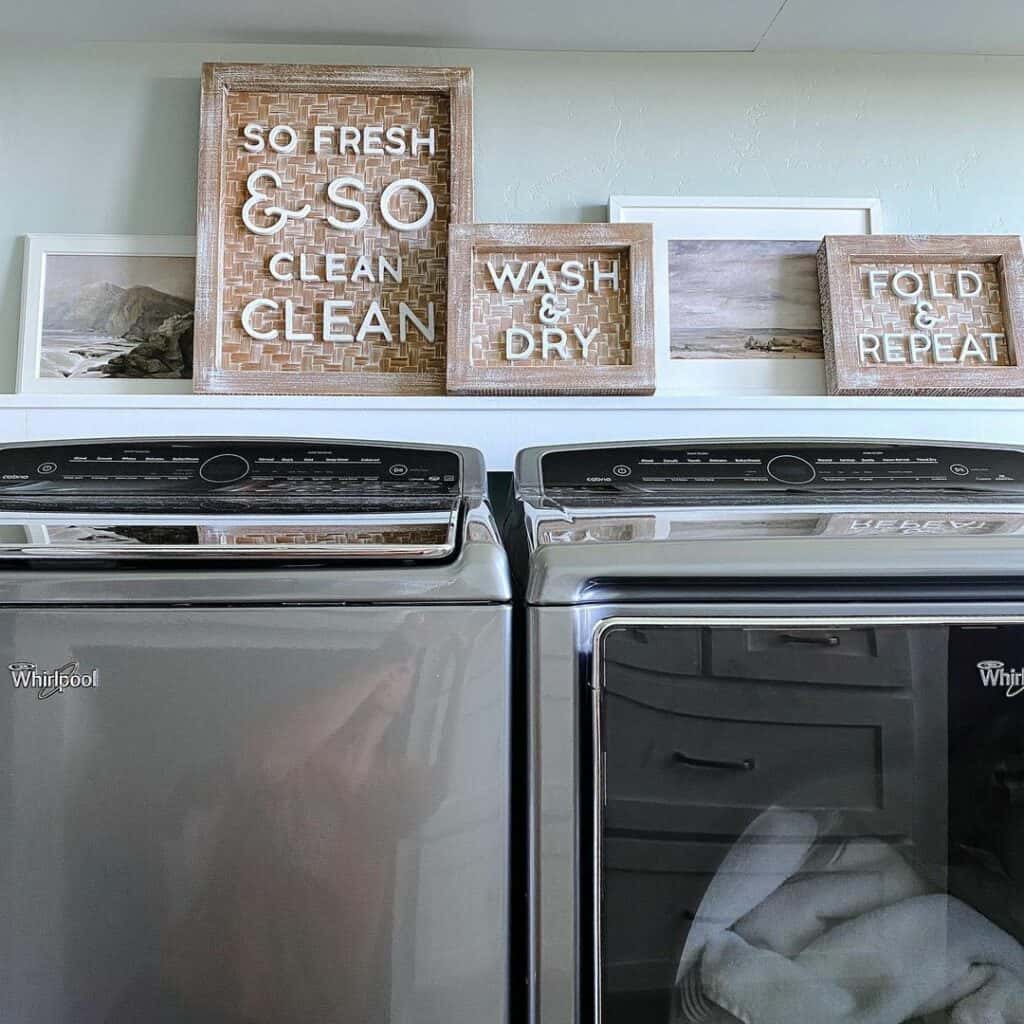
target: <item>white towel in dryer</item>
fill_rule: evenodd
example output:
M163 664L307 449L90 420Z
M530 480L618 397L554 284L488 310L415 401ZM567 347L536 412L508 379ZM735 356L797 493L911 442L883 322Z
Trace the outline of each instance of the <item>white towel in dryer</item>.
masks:
M932 891L892 846L875 839L832 841L827 835L832 819L772 808L753 822L726 857L702 900L679 964L675 1018L677 1024L723 1024L737 1019L749 1024L897 1024L951 1008L954 1024L1024 1024L1024 948L1013 938L959 900Z

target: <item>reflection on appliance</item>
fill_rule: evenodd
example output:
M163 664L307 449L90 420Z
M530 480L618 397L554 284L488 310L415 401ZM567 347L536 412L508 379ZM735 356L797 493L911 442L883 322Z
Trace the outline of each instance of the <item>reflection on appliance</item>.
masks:
M836 622L814 628L805 620L755 620L745 623L631 625L612 628L602 637L600 681L606 800L600 818L604 848L604 1006L607 1020L623 1020L640 1008L667 1016L676 968L690 920L701 920L707 909L700 899L705 886L724 888L739 905L749 900L750 885L764 897L787 879L761 863L747 871L730 860L730 846L764 807L814 812L827 808L830 833L846 839L877 837L882 844L909 845L929 876L941 878L946 855L944 778L926 770L943 756L946 706L915 708L914 695L945 675L944 637L931 630ZM775 850L792 850L807 837L796 831L776 837ZM641 926L632 910L641 891L654 912ZM833 919L844 914L842 898L835 899ZM808 765L825 765L828 770L808 772Z
M241 527L236 524L229 526L204 525L200 530L200 543L211 545L218 544L237 546L284 545L291 546L308 545L355 546L443 546L448 540L448 522L439 523L389 523L359 522L326 524L315 526L298 526L283 523Z
M908 443L764 441L659 443L527 451L517 463L519 549L530 644L532 925L536 1024L588 1019L604 1024L790 1024L795 1020L853 1024L1024 1023L1024 818L1024 728L1024 630L1024 451ZM609 549L586 532L589 520L632 519L651 516L654 530ZM799 457L816 468L813 478L784 480L766 470L781 454ZM544 531L559 521L565 540L552 544ZM632 466L632 474L612 479L617 465Z
M702 513L669 508L648 510L645 516L575 513L569 521L558 518L537 520L535 541L538 545L558 543L615 543L643 539L706 539L828 535L832 537L891 536L992 535L1024 532L1024 514L985 515L928 513L922 514L911 509L894 508L882 514L828 514L816 515L780 514L759 518L748 513L723 513L709 518Z
M385 646L346 667L353 685L286 708L262 722L228 763L192 782L183 809L178 877L194 895L189 908L164 937L161 987L181 995L191 1010L227 1019L300 1022L337 1014L365 1020L388 1020L391 1004L389 954L400 872L400 851L438 811L446 786L447 760L410 756L410 726L419 671L415 639L424 622L385 639ZM135 987L109 1017L110 1022L147 1020L154 995ZM450 736L452 723L441 723Z
M206 557L216 554L233 557L294 558L319 557L437 559L449 558L455 552L458 507L434 511L393 513L382 510L372 515L295 516L288 522L277 516L220 517L216 518L147 516L135 524L113 523L110 515L92 516L93 522L60 521L52 516L11 517L14 525L0 541L0 557L7 553L53 558L134 557L145 551L145 558Z
M554 520L539 523L537 530L538 544L575 543L619 543L644 538L653 538L656 533L656 520L654 516L594 516L567 524Z
M195 526L166 524L156 525L70 525L39 524L40 538L45 543L59 546L136 544L141 545L193 545L199 543L199 531Z

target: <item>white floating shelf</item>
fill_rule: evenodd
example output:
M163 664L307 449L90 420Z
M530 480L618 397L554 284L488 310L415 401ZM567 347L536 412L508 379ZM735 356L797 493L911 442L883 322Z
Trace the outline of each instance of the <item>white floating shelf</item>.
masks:
M356 437L474 445L484 450L491 470L510 470L516 450L529 445L652 438L740 436L891 437L1024 444L1024 398L829 397L820 395L658 396L646 398L540 398L212 396L175 394L138 396L41 394L0 396L0 438L9 441L75 437L181 435Z
M210 395L169 393L164 395L68 394L32 394L0 395L0 408L45 409L94 408L126 409L303 409L413 409L433 412L467 410L483 411L541 409L572 413L584 410L607 409L654 410L741 409L761 408L830 410L879 409L910 411L928 409L955 412L975 410L1024 412L1024 397L933 397L879 396L849 397L787 394L675 395L640 397L563 396L545 397L488 396L484 397L432 396L310 396Z

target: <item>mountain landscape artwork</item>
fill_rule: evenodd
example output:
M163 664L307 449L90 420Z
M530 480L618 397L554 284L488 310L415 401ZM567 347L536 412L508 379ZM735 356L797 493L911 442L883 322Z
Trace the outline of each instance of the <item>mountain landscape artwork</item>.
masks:
M39 377L48 378L192 379L192 366L195 262L193 257L173 256L88 254L49 254L46 258Z

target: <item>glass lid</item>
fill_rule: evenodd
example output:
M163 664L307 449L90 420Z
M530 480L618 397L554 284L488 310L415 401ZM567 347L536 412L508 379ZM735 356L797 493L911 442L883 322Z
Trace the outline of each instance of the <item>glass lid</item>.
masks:
M82 558L150 559L155 557L183 559L298 558L417 560L446 558L453 554L457 543L458 508L454 506L436 511L312 516L266 516L222 517L76 515L45 513L19 516L7 514L0 521L0 558Z

